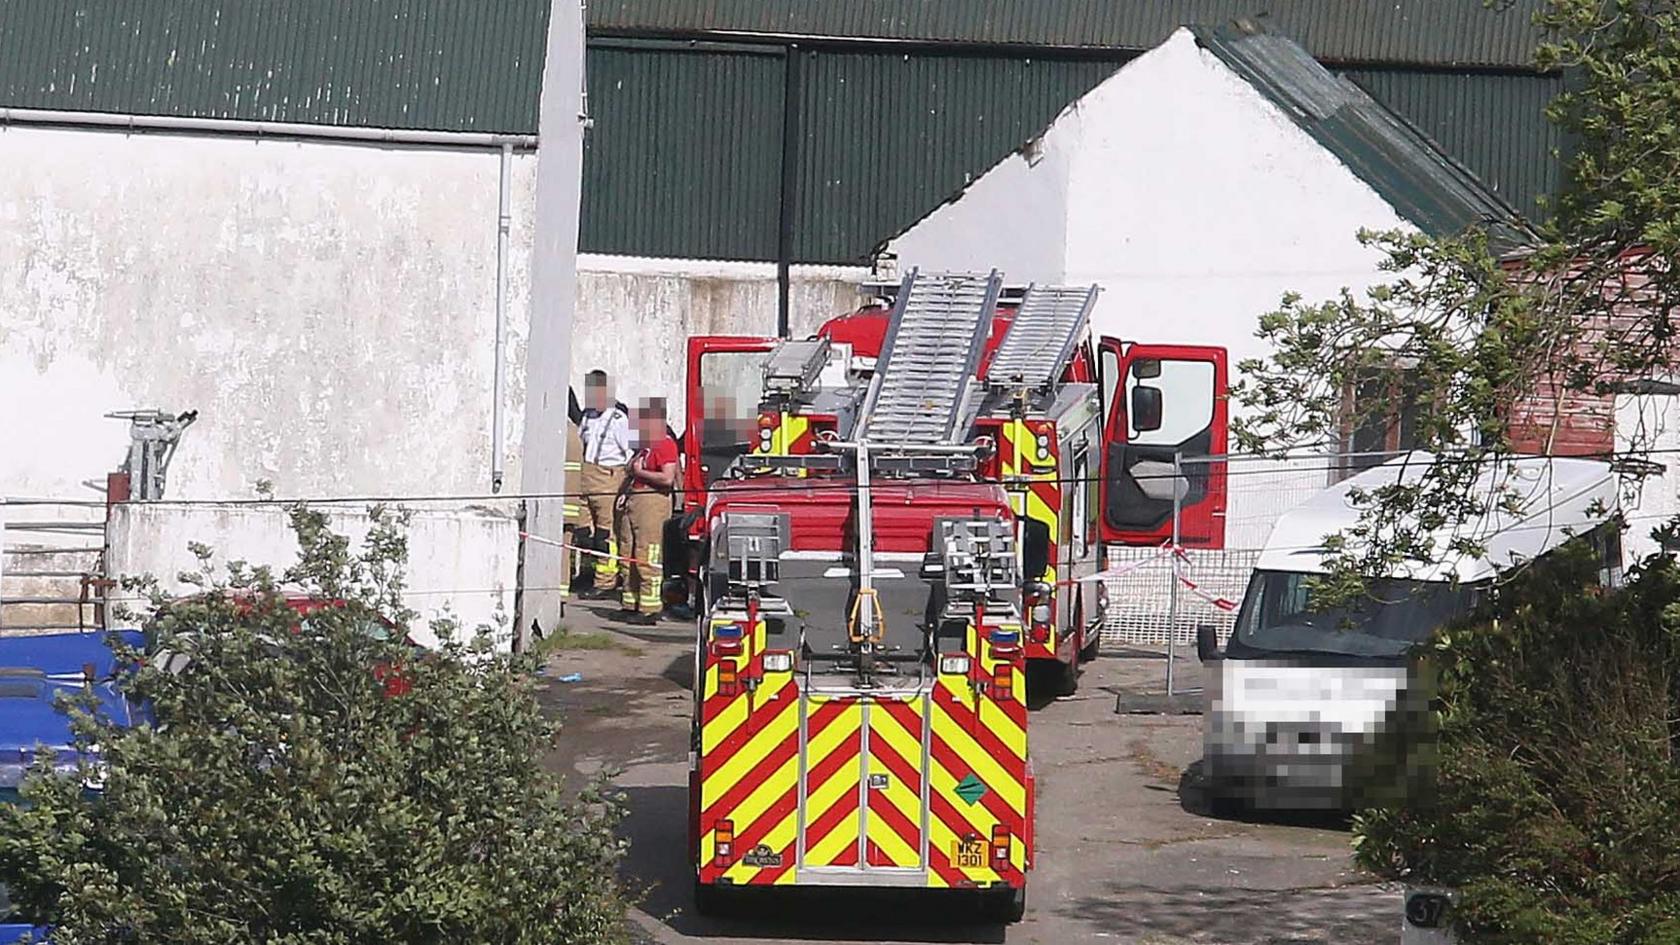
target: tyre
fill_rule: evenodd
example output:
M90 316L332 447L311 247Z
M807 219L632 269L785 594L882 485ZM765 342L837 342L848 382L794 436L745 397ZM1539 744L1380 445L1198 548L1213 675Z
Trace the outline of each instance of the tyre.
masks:
M985 893L986 899L983 909L986 918L991 921L1003 924L1019 923L1024 917L1026 906L1026 890L1024 886L990 890Z
M1079 678L1079 668L1081 661L1080 651L1075 651L1069 661L1064 663L1058 661L1054 664L1052 676L1055 695L1060 696L1071 696L1077 693Z
M1081 631L1085 636L1084 645L1080 650L1078 655L1081 662L1089 663L1096 660L1100 654L1101 634L1100 626L1085 625L1082 608L1076 616L1075 626L1081 627Z
M726 915L731 902L728 889L716 885L703 883L695 878L693 894L695 913L700 916L715 917Z

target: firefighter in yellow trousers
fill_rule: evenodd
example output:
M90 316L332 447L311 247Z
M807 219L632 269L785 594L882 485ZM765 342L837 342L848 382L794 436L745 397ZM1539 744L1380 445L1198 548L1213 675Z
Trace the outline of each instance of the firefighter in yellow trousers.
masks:
M636 414L636 440L638 448L630 461L628 482L621 498L620 544L628 569L621 595L624 619L634 623L649 624L656 623L663 608L663 532L672 512L672 495L677 480L678 448L666 425L665 401L655 398L643 402Z
M605 371L592 370L585 377L585 404L573 413L573 420L578 424L581 449L578 544L601 554L593 556L594 576L593 587L587 596L598 598L610 597L615 591L619 576L619 560L623 543L616 527L615 503L627 483L627 469L631 454L629 411L614 399Z
M562 572L565 576L561 594L563 598L569 596L579 581L581 572L593 573L593 563L588 556L576 554L570 546L578 544L584 527L583 505L580 496L582 490L582 443L576 423L569 420L565 426L566 458L564 469L564 523L567 547L562 550ZM575 405L575 395L571 396Z

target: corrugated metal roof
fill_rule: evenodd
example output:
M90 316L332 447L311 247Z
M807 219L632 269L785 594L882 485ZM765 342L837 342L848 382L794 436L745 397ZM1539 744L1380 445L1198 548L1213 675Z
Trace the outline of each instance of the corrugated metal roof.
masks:
M1196 28L1197 41L1290 115L1304 129L1391 204L1400 215L1424 231L1438 235L1455 234L1475 224L1486 228L1496 243L1507 248L1527 240L1527 230L1514 209L1418 129L1378 103L1349 79L1331 74L1292 40L1256 29Z
M1489 188L1533 220L1541 217L1536 200L1556 193L1562 182L1562 166L1554 154L1564 146L1563 133L1543 115L1545 106L1562 91L1563 79L1557 75L1472 73L1399 69L1349 69L1343 73L1385 106L1411 121L1472 172Z
M408 129L535 133L549 0L74 0L0 0L0 104L12 107L238 119Z
M589 21L593 31L691 35L747 33L764 35L1062 47L1094 47L1139 51L1155 46L1180 25L1223 22L1242 17L1262 17L1269 28L1298 38L1318 58L1341 63L1380 63L1475 67L1525 67L1531 64L1537 37L1531 16L1544 0L1518 0L1491 10L1483 0L1060 0L696 0L590 0Z

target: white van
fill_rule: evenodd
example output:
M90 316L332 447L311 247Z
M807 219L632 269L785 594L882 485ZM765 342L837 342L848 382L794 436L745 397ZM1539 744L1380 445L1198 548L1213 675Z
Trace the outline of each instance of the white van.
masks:
M1430 686L1411 676L1411 650L1444 624L1468 612L1501 572L1543 555L1573 537L1588 536L1604 555L1603 581L1619 583L1622 566L1617 518L1618 482L1608 463L1588 460L1523 457L1489 462L1476 487L1485 494L1510 494L1514 501L1459 530L1485 547L1482 556L1450 555L1371 581L1365 601L1352 606L1319 608L1311 601L1311 579L1325 573L1324 538L1357 523L1360 513L1349 500L1349 491L1418 479L1434 459L1414 452L1365 471L1322 492L1278 520L1251 578L1231 636L1222 653L1210 627L1198 631L1198 652L1206 666L1204 772L1210 796L1217 806L1345 810L1372 799L1367 789L1403 787L1432 772L1416 770L1420 757L1405 749L1426 726ZM1449 535L1442 534L1435 546L1445 548Z

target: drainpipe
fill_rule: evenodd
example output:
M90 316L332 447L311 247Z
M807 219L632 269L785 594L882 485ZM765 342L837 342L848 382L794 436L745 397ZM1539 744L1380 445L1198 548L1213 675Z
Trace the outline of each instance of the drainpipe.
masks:
M474 148L490 148L510 145L527 151L537 147L537 136L531 135L335 126L331 125L173 116L154 116L108 113L0 107L0 124L21 124L89 128L134 132L141 131L235 135L407 145Z
M782 144L777 252L778 303L777 334L783 338L790 337L791 280L790 275L798 192L798 167L800 158L802 59L803 53L797 45L790 45L785 49L784 106L782 121Z
M498 229L497 237L495 319L495 347L493 374L491 493L499 493L503 483L505 366L507 283L507 265L509 245L512 143L503 143L500 154Z

